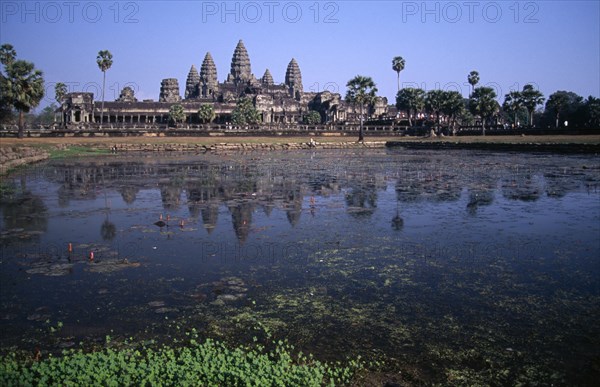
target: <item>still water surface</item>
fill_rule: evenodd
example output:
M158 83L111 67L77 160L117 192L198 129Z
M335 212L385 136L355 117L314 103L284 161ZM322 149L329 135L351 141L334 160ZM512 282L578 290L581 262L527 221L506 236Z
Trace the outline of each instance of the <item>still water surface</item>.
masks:
M404 372L417 381L446 383L464 378L469 381L587 383L600 373L600 162L592 156L497 153L467 151L339 150L332 151L196 155L124 155L47 162L14 174L2 182L0 253L0 343L3 351L40 348L46 351L100 345L110 336L112 341L181 341L189 329L236 344L283 339L325 360L342 359L349 355L385 360L389 370Z

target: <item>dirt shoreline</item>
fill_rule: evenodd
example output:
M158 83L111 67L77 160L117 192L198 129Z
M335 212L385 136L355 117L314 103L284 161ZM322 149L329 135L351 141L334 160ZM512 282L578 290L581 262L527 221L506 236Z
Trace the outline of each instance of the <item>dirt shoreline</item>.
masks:
M214 138L184 137L123 137L101 138L27 138L23 139L7 138L0 139L0 175L6 174L16 167L41 161L52 157L52 152L59 149L65 149L78 147L91 150L126 152L169 152L174 151L195 152L293 150L312 149L350 149L391 147L395 148L444 150L453 149L469 149L499 151L539 151L557 153L575 153L600 154L600 135L582 135L580 136L499 136L447 137L426 138L418 137L378 137L367 139L364 144L346 138L317 138L313 144L311 137L218 137Z
M63 137L41 138L0 138L0 147L68 145L81 146L131 144L195 144L208 146L221 143L234 144L255 144L259 143L278 144L293 144L310 142L311 137L280 137L276 136L270 137L225 137L96 137ZM496 144L516 144L529 143L552 144L600 144L600 135L579 135L575 136L555 135L540 136L466 136L429 138L417 137L367 137L366 142L386 142L446 144L473 144L477 143ZM348 143L356 141L350 137L315 137L315 141L322 144Z

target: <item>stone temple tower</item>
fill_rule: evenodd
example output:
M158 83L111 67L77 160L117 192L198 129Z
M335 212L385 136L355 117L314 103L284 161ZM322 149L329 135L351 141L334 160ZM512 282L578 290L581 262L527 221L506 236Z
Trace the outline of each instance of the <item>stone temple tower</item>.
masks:
M210 52L207 52L203 61L199 77L200 81L199 86L199 90L201 97L206 98L213 97L218 93L218 88L217 69Z
M274 81L269 69L266 69L266 70L262 78L261 79L261 83L266 86L272 86L274 85Z
M186 87L184 97L186 99L198 98L199 94L199 87L200 77L197 70L194 65L192 65L187 78L186 83Z
M290 97L294 98L298 100L301 98L303 91L302 79L300 69L298 64L293 57L287 68L285 78L285 83L288 88Z
M179 94L179 89L178 80L175 78L168 78L162 80L160 89L159 102L166 102L171 103L180 102L181 98Z
M240 40L237 45L234 52L231 63L231 70L229 76L228 74L227 83L232 83L236 85L254 80L251 70L251 65L247 50L244 45L242 40Z

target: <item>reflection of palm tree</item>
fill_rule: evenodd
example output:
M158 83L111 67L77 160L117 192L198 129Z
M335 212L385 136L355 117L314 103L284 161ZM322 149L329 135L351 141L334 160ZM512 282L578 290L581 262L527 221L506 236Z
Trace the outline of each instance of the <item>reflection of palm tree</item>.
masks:
M108 213L106 218L105 220L102 224L101 229L101 235L103 239L103 240L108 241L112 240L115 238L116 234L116 227L113 223L109 221L108 217Z
M474 190L470 190L469 195L469 201L467 205L467 210L470 215L476 215L477 209L481 206L487 206L493 204L494 194L491 189L476 189Z
M48 213L47 208L43 200L39 197L28 191L25 185L25 178L21 180L21 191L13 195L1 195L0 207L3 217L3 228L7 230L11 229L20 228L30 231L47 231Z
M396 204L396 213L391 222L392 224L392 228L397 231L399 231L403 229L404 223L403 219L400 217L399 208L399 202L397 199Z
M105 204L106 216L105 220L102 224L101 229L101 235L104 241L108 241L113 240L116 235L116 227L109 219L110 209L109 200L108 202L106 187L103 178L103 187Z

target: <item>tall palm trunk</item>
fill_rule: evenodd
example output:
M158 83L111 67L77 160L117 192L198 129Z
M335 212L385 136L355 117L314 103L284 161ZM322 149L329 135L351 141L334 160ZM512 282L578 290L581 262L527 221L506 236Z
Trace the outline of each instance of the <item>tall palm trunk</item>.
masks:
M557 112L556 116L555 127L558 128L559 126L559 113Z
M363 142L364 140L363 121L363 105L361 102L360 109L360 120L359 137L358 142Z
M400 91L400 87L399 76L400 72L397 72L397 80L398 92Z
M486 120L483 116L482 119L482 136L485 136L485 130L486 132L485 124L485 120Z
M100 127L102 127L103 121L104 102L105 94L105 81L106 73L107 72L103 71L103 82L102 95L101 114Z
M24 112L21 110L19 110L19 114L18 131L18 138L20 138L20 139L24 137Z
M529 126L532 127L533 125L533 110L528 110L529 116Z

